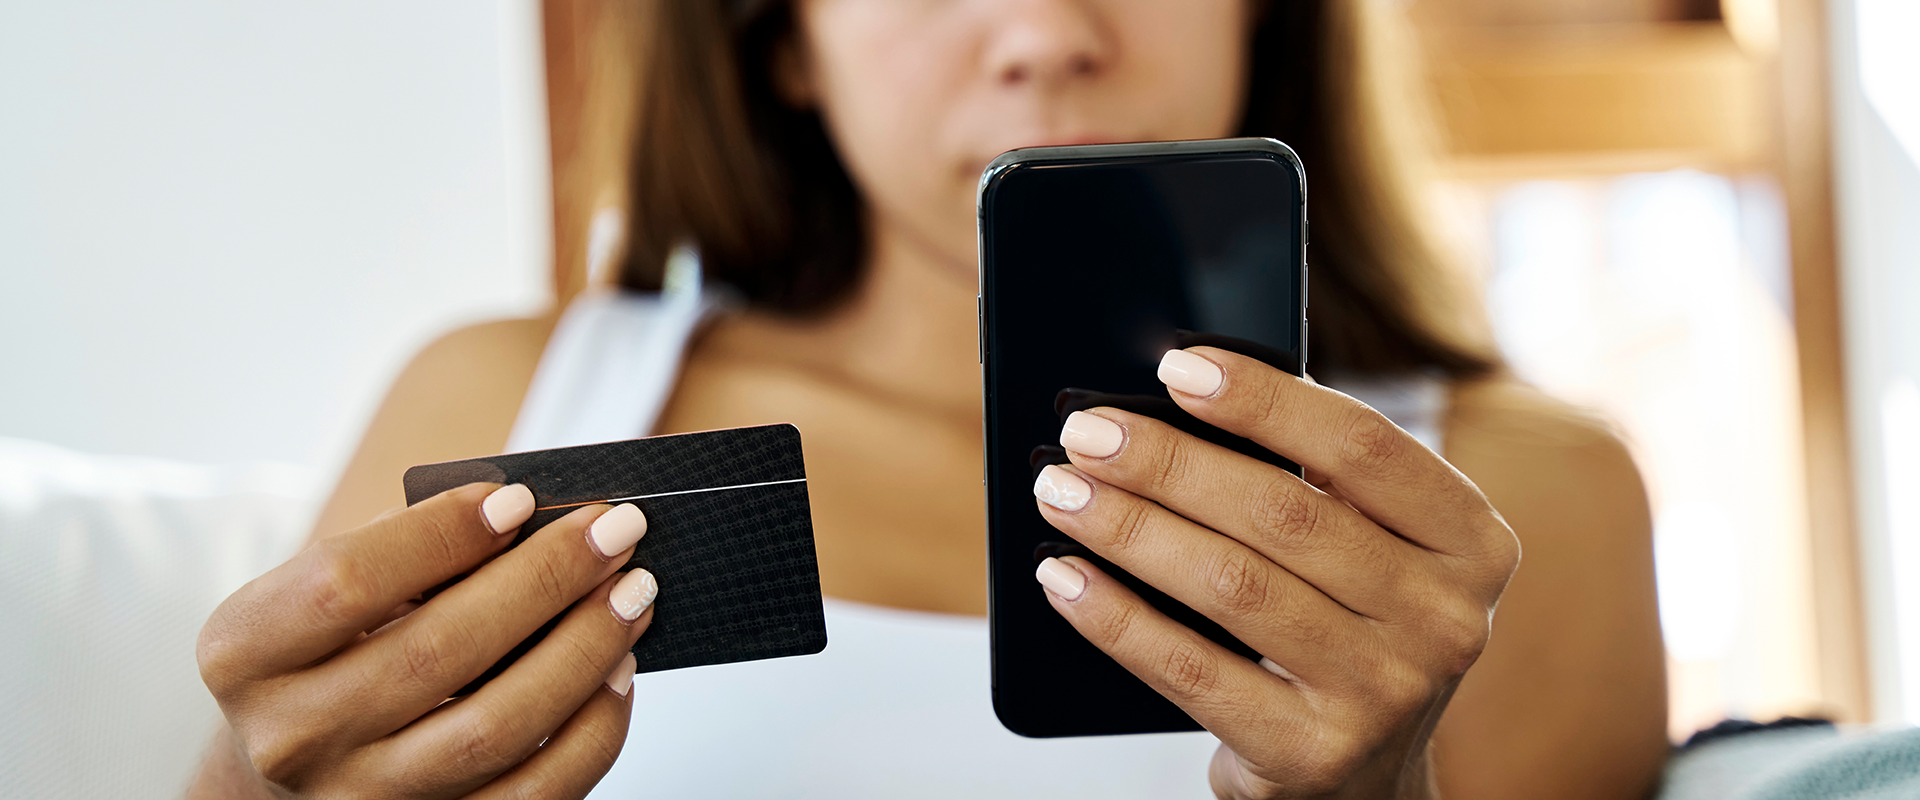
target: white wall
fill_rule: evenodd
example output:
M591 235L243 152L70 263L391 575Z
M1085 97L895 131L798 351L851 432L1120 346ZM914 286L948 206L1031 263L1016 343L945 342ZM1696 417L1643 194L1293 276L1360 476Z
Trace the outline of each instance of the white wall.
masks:
M1836 193L1850 404L1874 673L1876 717L1920 722L1920 387L1920 207L1920 54L1912 44L1920 35L1920 5L1910 0L1836 0L1830 4L1836 159Z
M37 439L88 451L143 454L202 461L278 460L307 465L326 477L343 459L383 388L413 350L450 325L486 317L534 312L547 302L547 175L537 7L533 0L308 0L294 3L85 1L0 3L0 436Z

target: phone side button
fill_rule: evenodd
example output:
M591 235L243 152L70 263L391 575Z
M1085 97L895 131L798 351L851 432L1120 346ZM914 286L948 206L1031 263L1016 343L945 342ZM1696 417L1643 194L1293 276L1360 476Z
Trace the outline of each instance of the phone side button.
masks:
M1310 335L1310 326L1307 319L1303 316L1303 322L1301 331L1300 362L1303 375L1308 359L1308 347Z
M984 364L984 310L983 297L980 295L976 295L977 321L978 363Z

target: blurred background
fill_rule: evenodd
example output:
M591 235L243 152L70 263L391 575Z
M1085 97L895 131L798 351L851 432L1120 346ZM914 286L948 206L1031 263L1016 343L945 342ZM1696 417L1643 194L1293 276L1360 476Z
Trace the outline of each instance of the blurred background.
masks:
M0 598L10 610L0 637L39 642L1 655L0 716L21 719L52 684L17 680L50 654L86 661L88 642L13 613L13 604L93 596L100 585L42 585L44 560L89 557L30 509L63 490L126 503L130 487L162 486L174 506L137 509L155 532L130 575L168 563L201 570L212 602L287 553L403 361L436 333L466 321L536 313L584 286L609 171L592 86L622 61L603 34L615 0L396 1L256 4L193 0L159 3L0 3L0 507ZM1920 246L1920 3L1909 0L1403 0L1439 129L1433 219L1483 279L1501 345L1524 379L1605 413L1624 431L1650 481L1675 737L1724 718L1818 713L1849 722L1920 722L1920 316ZM169 547L166 531L211 518L251 546L211 567ZM191 635L210 604L182 631L153 627L156 668L92 664L99 674L192 673ZM205 738L197 728L166 742L138 741L150 775L180 775ZM116 743L110 720L77 721L53 742L94 747ZM43 777L12 759L0 767L0 794L13 796ZM235 491L262 499L257 511L235 516L197 502ZM24 734L0 729L0 750L35 746ZM184 695L181 707L211 715L211 700Z

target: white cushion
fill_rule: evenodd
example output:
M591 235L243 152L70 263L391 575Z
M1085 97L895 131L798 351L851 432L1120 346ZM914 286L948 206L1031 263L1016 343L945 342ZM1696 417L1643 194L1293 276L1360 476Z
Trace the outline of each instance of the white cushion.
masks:
M83 454L44 444L0 437L0 722L0 797L73 798L176 796L183 790L218 721L218 709L199 678L194 651L198 630L218 603L241 585L293 554L304 540L322 489L310 470L290 465L205 466L145 458Z

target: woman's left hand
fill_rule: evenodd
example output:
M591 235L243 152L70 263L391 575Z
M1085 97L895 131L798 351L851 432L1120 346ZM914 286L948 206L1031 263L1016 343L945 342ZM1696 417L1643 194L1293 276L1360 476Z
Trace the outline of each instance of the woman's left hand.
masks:
M1454 689L1487 644L1495 606L1520 558L1517 538L1475 485L1404 431L1359 401L1225 350L1198 347L1168 353L1159 372L1176 402L1193 415L1306 466L1319 488L1275 467L1190 436L1154 419L1106 407L1072 414L1061 434L1073 467L1047 467L1034 486L1042 514L1060 531L1219 623L1265 658L1252 662L1168 618L1083 558L1047 559L1038 573L1053 606L1083 635L1200 722L1223 742L1209 770L1212 787L1220 798L1432 796L1426 744Z

